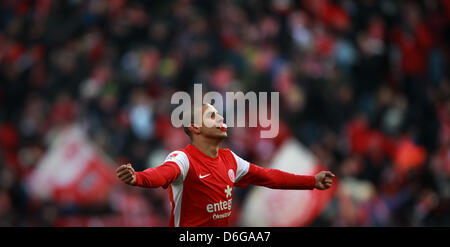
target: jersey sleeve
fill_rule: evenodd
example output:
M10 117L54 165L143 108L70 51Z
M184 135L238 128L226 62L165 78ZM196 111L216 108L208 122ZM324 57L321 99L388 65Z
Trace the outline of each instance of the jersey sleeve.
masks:
M247 161L243 159L230 150L230 151L233 155L236 161L237 166L236 171L236 176L235 183L237 183L241 178L247 174L249 169L250 163Z
M189 169L189 161L185 153L181 151L174 151L167 156L163 164L157 167L153 168L149 168L141 172L135 172L136 178L136 186L153 188L160 187L166 188L172 183L176 181L184 181L185 178Z
M250 184L255 185L262 186L274 189L283 189L306 190L310 190L315 188L315 176L298 175L286 172L276 169L266 168L258 166L254 164L250 163L249 166L248 171L235 185L239 187L243 188Z

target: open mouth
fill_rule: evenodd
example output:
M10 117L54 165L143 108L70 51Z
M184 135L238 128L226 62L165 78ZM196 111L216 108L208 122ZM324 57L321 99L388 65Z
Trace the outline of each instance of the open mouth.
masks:
M227 125L223 123L221 123L219 127L215 127L218 129L222 131L226 131L227 129Z

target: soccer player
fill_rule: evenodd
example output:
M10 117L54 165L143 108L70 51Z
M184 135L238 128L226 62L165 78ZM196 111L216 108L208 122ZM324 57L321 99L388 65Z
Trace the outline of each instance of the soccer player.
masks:
M169 226L228 226L232 208L232 195L234 186L244 187L250 184L268 187L274 189L284 189L307 190L317 189L322 190L330 188L332 184L332 179L335 175L329 171L322 171L314 176L297 175L279 170L261 167L244 160L228 149L219 148L222 141L227 137L226 126L223 118L211 104L204 104L198 109L192 110L201 110L202 121L200 126L194 124L192 113L190 126L183 128L193 142L184 148L170 153L163 164L154 168L150 168L137 173L130 164L122 165L116 169L118 177L125 183L129 185L152 188L160 187L168 188L172 208Z

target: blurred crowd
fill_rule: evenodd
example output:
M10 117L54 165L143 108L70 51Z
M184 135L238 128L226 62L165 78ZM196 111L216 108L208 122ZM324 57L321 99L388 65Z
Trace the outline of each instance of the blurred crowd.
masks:
M228 0L218 1L194 0L160 1L104 0L5 0L0 2L0 226L55 225L58 218L66 216L116 214L122 200L112 200L104 205L94 205L82 208L57 206L50 201L32 201L23 183L45 153L55 131L74 122L80 123L86 130L91 140L117 163L131 162L137 171L159 164L170 151L184 147L189 141L182 129L174 129L170 123L171 95L177 91L190 91L194 83L202 83L204 91L280 92L281 124L279 137L272 139L260 139L258 129L229 128L229 137L224 144L242 157L259 165L269 166L271 157L285 138L292 136L308 147L326 168L332 170L338 177L338 189L326 209L311 225L318 226L450 226L450 0L401 1L391 0ZM126 193L142 193L147 200L141 206L162 217L158 224L165 225L170 211L165 190L136 190L132 188ZM243 202L246 191L238 194Z

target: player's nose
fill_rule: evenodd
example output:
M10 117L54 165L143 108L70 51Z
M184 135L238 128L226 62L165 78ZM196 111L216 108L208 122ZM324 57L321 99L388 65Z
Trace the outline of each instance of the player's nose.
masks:
M219 114L217 116L217 122L219 123L223 123L224 122L224 118Z

